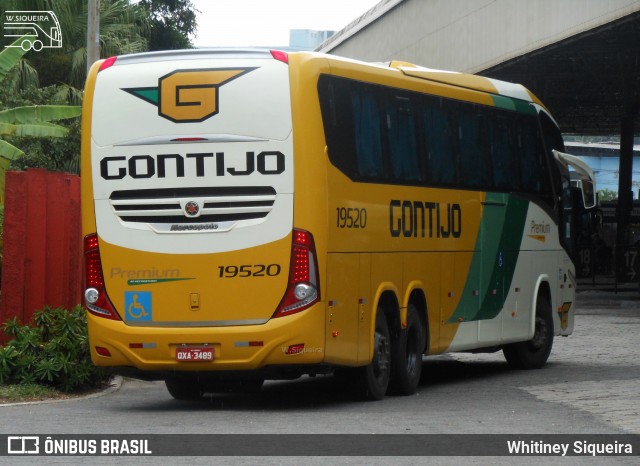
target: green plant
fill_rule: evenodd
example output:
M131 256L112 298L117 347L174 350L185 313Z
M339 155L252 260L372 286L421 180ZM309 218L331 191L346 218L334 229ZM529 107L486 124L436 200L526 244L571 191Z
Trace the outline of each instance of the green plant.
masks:
M69 130L63 126L52 123L52 121L70 119L81 115L81 106L51 105L35 105L4 109L0 103L0 204L4 204L4 176L11 162L25 156L25 152L7 141L7 137L62 137L67 135ZM16 47L23 38L19 38L0 52L0 84L3 84L8 74L19 62L25 52L21 47Z
M598 190L598 200L602 202L603 201L610 201L617 200L618 194L617 192L609 189L600 189L602 190Z
M0 348L0 384L13 383L25 384L36 383L53 387L66 392L98 386L106 381L108 374L93 365L90 358L87 334L86 312L80 305L70 311L60 308L53 309L49 307L36 311L30 325L23 325L15 318L7 320L2 327L4 333L13 338L6 346Z

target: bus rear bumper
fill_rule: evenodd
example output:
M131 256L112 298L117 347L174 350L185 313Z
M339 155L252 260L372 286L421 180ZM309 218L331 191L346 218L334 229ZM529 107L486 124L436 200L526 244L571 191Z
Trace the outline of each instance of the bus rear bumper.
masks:
M143 372L183 371L188 372L232 371L252 371L268 366L309 365L322 363L324 356L324 312L322 303L318 303L311 308L293 315L271 319L260 325L213 327L154 327L127 326L124 322L105 319L88 313L88 326L92 360L98 367L131 367ZM211 360L178 360L177 353L183 348L197 348L211 354Z

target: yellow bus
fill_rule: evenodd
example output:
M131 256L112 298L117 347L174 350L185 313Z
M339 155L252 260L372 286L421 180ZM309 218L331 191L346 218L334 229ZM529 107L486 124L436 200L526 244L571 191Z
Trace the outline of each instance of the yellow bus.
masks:
M82 122L82 217L86 272L85 302L93 362L142 378L164 380L174 399L194 399L221 390L256 390L265 380L331 373L346 375L352 388L365 399L382 399L386 393L412 394L419 385L423 356L460 351L503 351L510 366L540 368L549 356L554 336L572 334L575 303L575 270L570 258L572 202L567 159L558 127L541 102L522 86L470 75L433 70L402 62L369 64L321 54L252 50L194 50L129 55L102 60L93 66L87 80Z

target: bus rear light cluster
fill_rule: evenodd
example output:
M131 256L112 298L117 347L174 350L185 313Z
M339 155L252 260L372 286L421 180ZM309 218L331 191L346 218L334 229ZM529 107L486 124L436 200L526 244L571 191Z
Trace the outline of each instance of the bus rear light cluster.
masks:
M103 61L100 66L98 71L100 72L114 65L117 58L116 56L112 56Z
M302 230L294 229L291 254L291 260L288 286L284 296L276 312L273 317L280 317L293 314L304 310L308 308L319 300L319 293L317 263L315 248L313 237L309 232Z
M120 320L120 318L114 309L106 293L105 288L99 249L99 244L97 234L89 234L84 239L85 274L86 286L84 294L85 307L93 314L102 317L114 320Z
M287 53L283 51L277 50L270 50L270 52L273 58L286 64L290 63L289 62L289 58Z

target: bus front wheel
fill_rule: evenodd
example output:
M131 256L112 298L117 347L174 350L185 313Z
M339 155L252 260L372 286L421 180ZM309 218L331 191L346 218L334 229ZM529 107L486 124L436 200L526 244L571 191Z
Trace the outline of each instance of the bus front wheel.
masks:
M536 369L542 367L546 362L550 354L552 348L554 336L553 317L552 318L551 306L546 297L540 295L537 300L535 322L535 329L533 338L528 341L509 344L503 347L503 353L508 363L512 368L519 369Z

